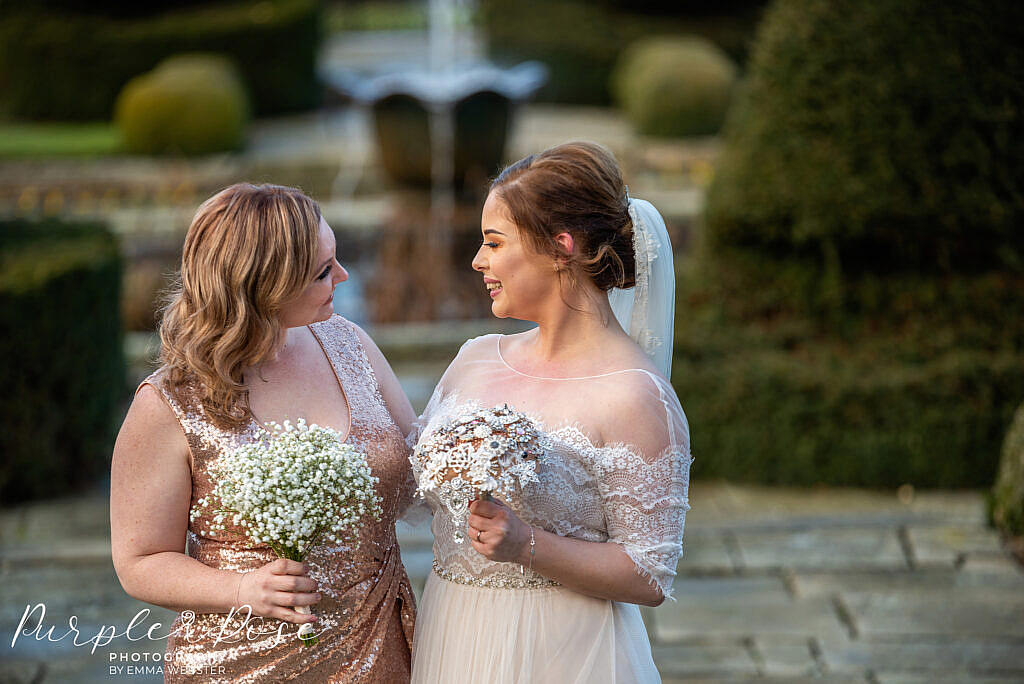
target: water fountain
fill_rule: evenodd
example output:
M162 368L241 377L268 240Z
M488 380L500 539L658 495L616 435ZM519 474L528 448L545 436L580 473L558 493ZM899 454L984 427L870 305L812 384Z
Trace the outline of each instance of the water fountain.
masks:
M401 185L436 188L451 183L457 188L488 178L503 161L504 146L515 105L533 94L546 80L546 66L530 61L511 68L501 68L467 54L466 25L473 9L469 0L429 0L428 64L383 63L361 70L327 64L322 70L323 77L335 92L371 108L381 164L390 177Z
M468 272L469 260L452 241L454 234L478 221L480 192L504 160L505 143L516 105L534 93L545 81L548 69L538 62L527 62L511 68L501 68L472 55L467 28L473 9L470 0L429 0L428 55L418 64L383 62L362 70L325 64L321 75L334 91L366 107L372 115L378 157L384 171L401 189L395 193L394 216L388 227L391 233L376 265L377 286L371 288L385 306L375 306L375 318L386 321L397 315L396 306L413 319L430 320L458 318L466 315L454 298L453 268ZM423 207L425 197L415 189L429 189L429 207ZM469 206L459 207L460 193Z

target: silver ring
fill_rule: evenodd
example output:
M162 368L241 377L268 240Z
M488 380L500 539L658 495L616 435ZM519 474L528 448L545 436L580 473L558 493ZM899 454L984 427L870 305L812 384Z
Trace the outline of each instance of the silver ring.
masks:
M479 544L481 541L482 530L478 530L478 534L476 536L476 540Z

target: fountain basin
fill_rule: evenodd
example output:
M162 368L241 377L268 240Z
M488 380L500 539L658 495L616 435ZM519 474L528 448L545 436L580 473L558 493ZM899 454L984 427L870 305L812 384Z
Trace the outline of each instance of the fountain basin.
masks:
M401 185L428 187L438 181L437 150L448 150L452 167L446 170L444 181L457 189L482 183L499 169L504 159L504 149L516 105L536 92L547 78L547 68L539 62L528 62L507 69L484 63L465 64L440 71L397 67L370 74L341 69L324 71L324 79L336 93L369 107L372 114L380 161L388 176ZM437 136L447 136L447 140L436 140Z

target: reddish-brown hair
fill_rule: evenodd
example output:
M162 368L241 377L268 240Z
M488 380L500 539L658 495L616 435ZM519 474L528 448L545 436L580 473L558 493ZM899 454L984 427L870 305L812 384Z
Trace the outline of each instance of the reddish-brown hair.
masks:
M534 251L565 261L570 274L574 271L582 272L601 290L632 287L635 283L635 261L627 194L618 164L611 152L599 144L587 142L569 142L526 157L505 168L491 184L490 189L505 205L513 222ZM568 257L555 238L563 232L573 236L576 252Z

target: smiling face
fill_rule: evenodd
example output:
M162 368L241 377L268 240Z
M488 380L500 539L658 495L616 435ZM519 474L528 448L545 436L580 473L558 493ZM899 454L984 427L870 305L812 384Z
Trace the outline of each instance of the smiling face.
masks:
M336 259L336 240L333 232L322 216L319 225L317 267L307 286L303 292L284 307L281 315L282 323L286 328L298 327L329 319L333 312L333 291L338 284L348 279L348 273Z
M492 299L492 313L499 318L510 317L523 320L537 321L539 312L550 306L553 300L561 304L560 281L554 258L533 251L521 238L519 230L509 217L505 204L493 191L488 196L483 208L481 222L483 242L472 262L472 267L483 275L483 281Z

